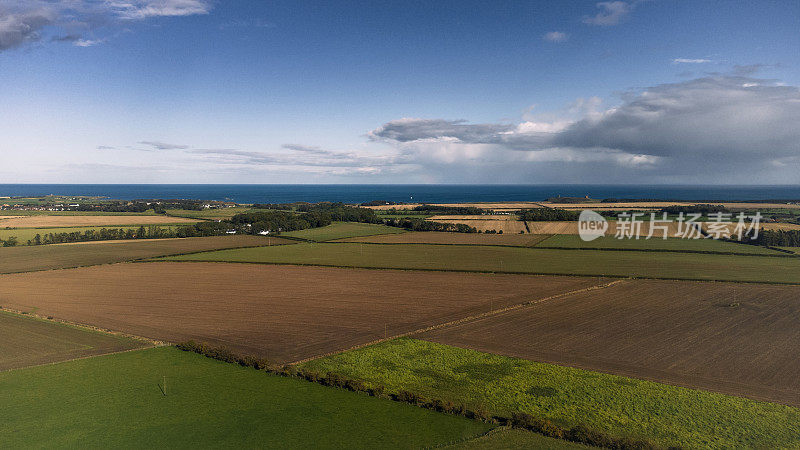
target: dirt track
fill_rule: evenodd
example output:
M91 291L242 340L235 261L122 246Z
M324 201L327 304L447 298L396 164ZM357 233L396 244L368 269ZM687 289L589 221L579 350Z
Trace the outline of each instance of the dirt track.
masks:
M369 341L453 320L498 308L598 284L598 278L554 277L347 269L214 263L134 263L45 272L0 276L0 303L14 309L52 315L58 318L151 338L172 341L195 339L284 362L344 349Z
M570 296L426 334L422 338L452 345L571 366L800 406L800 298L800 287L641 280L624 282L609 288Z

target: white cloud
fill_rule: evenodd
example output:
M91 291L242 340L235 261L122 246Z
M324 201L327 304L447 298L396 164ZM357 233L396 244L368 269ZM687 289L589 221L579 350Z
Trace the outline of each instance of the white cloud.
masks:
M800 121L800 89L773 81L737 76L711 76L678 83L657 85L642 91L624 94L622 104L599 110L600 100L595 98L581 100L555 114L528 114L517 124L477 124L439 119L401 119L389 122L369 133L371 139L393 144L400 152L402 161L439 175L439 181L458 181L493 182L493 177L507 177L507 181L524 182L533 176L553 182L603 182L613 175L623 182L722 182L743 184L797 182L800 171L800 130L794 125ZM460 173L465 177L459 180L443 179Z
M209 13L212 7L210 0L65 0L59 1L37 0L0 0L0 51L10 49L28 43L42 40L46 31L51 42L71 42L78 47L86 47L103 43L107 38L83 35L88 32L92 34L103 28L109 28L127 21L159 17L185 16Z
M543 39L550 42L564 42L568 40L568 36L566 33L557 31L547 32L543 37Z
M119 17L123 19L141 19L152 17L187 16L191 15L208 14L211 9L211 3L207 0L135 0L131 1L107 1L106 3L111 10Z
M713 61L706 59L700 59L680 58L676 58L672 60L672 62L678 64L682 63L697 64L709 63Z
M187 149L190 147L187 145L183 145L166 143L158 141L140 141L139 144L147 145L159 150Z
M105 39L78 39L73 42L73 45L80 47L88 47L100 44L105 42Z
M612 26L618 24L630 14L634 7L635 4L617 0L617 1L598 2L595 6L601 10L594 16L588 16L583 18L583 23L601 26Z

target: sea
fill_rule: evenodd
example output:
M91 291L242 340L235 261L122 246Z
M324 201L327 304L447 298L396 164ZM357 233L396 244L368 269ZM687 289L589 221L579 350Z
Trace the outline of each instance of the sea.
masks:
M590 185L586 184L536 185L394 184L337 184L333 185L315 184L63 184L0 184L0 196L41 196L49 194L76 196L98 196L122 200L149 199L188 199L230 201L240 203L277 203L330 201L334 202L357 203L379 200L398 202L447 203L520 201L541 201L553 197L588 197L596 199L614 198L621 199L650 199L684 201L754 201L763 200L800 201L800 185L728 186L652 185Z

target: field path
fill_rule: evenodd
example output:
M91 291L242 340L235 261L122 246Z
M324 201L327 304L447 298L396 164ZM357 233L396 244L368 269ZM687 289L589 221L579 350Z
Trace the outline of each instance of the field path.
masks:
M461 318L406 332L401 333L364 343L359 344L346 349L331 352L306 358L296 361L288 363L290 365L298 365L313 360L377 344L399 338L420 334L439 329L462 324L499 315L522 308L541 303L571 296L577 294L607 288L630 280L627 279L618 279L609 282L553 295L524 302Z

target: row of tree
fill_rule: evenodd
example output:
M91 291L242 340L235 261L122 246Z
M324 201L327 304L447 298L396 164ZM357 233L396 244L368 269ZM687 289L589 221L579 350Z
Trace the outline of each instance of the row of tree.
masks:
M777 247L800 247L800 230L763 230L762 228L755 239L750 239L749 243L766 246Z
M383 223L388 226L403 228L412 231L427 231L448 232L475 233L479 231L474 227L460 223L447 223L428 221L424 219L420 218L404 217L406 218L398 218L384 219Z
M534 209L519 210L518 215L519 219L525 221L574 221L578 220L579 212L575 211L551 208L532 208Z

